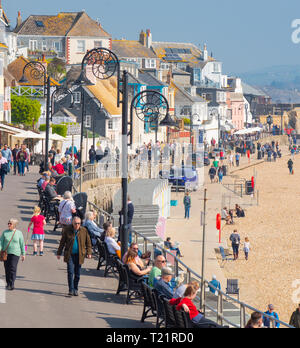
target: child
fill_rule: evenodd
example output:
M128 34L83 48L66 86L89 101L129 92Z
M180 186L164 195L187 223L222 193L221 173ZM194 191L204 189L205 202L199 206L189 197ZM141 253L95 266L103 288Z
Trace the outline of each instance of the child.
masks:
M245 239L244 248L245 258L248 262L248 257L250 249L250 243L248 237L246 237Z
M37 256L37 244L39 240L40 253L40 256L43 256L43 250L44 238L45 234L44 231L44 227L46 224L45 218L42 214L40 216L41 210L37 205L34 209L34 213L30 223L29 224L28 229L29 231L33 223L33 231L31 239L33 242L34 249L33 256Z

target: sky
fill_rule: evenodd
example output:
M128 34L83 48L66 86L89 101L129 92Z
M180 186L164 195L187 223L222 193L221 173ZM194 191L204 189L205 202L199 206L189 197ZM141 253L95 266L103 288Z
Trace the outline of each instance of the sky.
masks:
M154 41L183 42L191 42L202 48L206 42L209 53L213 52L213 57L223 62L223 69L225 73L235 74L252 71L278 65L295 65L300 64L300 32L293 35L299 40L297 44L292 41L292 33L297 29L292 27L292 22L299 18L298 28L300 28L300 0L213 0L153 0L149 1L133 0L91 0L86 2L77 0L53 0L49 1L31 0L2 0L2 5L10 20L13 28L16 22L17 12L21 11L23 20L32 14L56 14L61 11L75 12L84 10L94 19L99 19L103 28L111 34L114 39L124 38L130 40L137 40L141 30L151 29Z

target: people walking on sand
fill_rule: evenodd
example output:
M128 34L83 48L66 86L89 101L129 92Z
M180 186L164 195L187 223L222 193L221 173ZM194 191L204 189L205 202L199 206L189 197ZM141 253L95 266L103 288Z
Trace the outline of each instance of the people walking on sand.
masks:
M289 324L290 325L296 328L300 328L300 304L299 304L297 309L295 310L291 316Z
M6 278L6 289L12 291L15 287L15 282L17 274L17 266L21 257L22 262L25 261L25 246L24 242L23 233L16 229L19 220L13 219L8 220L8 229L3 232L0 238L0 253L5 252L6 258L2 261L4 261L4 265Z
M190 217L191 200L191 198L189 192L187 191L185 195L183 203L184 203L185 211L185 219L189 219Z
M33 247L34 251L33 252L33 256L37 256L38 254L38 242L40 251L39 255L43 257L44 251L44 240L45 236L44 227L46 224L45 218L42 214L41 216L41 211L40 207L36 206L34 209L34 213L32 217L28 227L28 231L30 231L32 224L33 226L33 230L31 239L33 242Z
M222 184L222 182L224 174L222 167L218 168L218 175L219 183Z
M237 260L239 255L239 250L241 238L236 229L235 229L231 235L230 236L230 241L232 242L232 246L234 258L234 260Z
M81 268L84 263L87 254L88 259L92 259L92 246L90 238L87 229L81 226L81 219L78 217L74 217L72 225L68 226L63 230L63 234L60 243L57 253L57 258L59 261L64 250L64 260L67 264L68 280L69 292L69 296L78 296L78 287L80 279Z
M294 164L292 160L293 159L289 159L288 164L287 162L289 170L291 176L292 175L294 174L293 165Z
M279 320L279 316L278 315L275 311L275 309L273 305L271 304L268 305L268 310L265 312L264 313L275 318L277 320ZM263 318L264 327L269 328L271 327L271 319L265 316ZM281 327L279 326L281 325L277 322L276 321L274 326L277 328Z
M209 168L209 174L211 182L212 183L214 183L216 174L216 168L215 170L214 166L211 166L210 170Z
M250 249L250 242L248 237L246 237L245 240L244 244L244 248L245 260L248 261Z
M236 166L239 167L240 158L240 154L238 153L237 152L235 156Z

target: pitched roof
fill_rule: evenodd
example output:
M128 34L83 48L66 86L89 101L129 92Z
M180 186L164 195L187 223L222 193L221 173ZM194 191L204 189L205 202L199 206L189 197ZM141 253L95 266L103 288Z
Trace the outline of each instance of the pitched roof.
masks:
M157 56L161 59L172 61L171 57L174 55L180 57L174 61L178 62L185 62L194 65L200 64L203 62L202 58L203 52L195 45L191 43L157 42L153 42L152 47ZM209 60L213 61L213 58L209 57ZM170 59L167 58L170 57Z
M106 110L111 116L115 116L123 114L122 113L122 109L121 107L117 108L117 77L114 76L109 79L105 80L97 80L96 84L94 86L90 86L86 87L101 103Z
M45 15L30 15L20 26L16 28L14 32L20 35L63 36L81 36L104 37L111 37L108 33L104 31L100 24L93 20L84 12L62 12L55 16Z
M242 81L242 83L243 93L246 94L257 96L269 97L264 92L259 89L248 84Z
M44 80L43 76L42 78L38 80L33 78L30 73L29 68L26 72L26 78L27 78L29 82L27 83L19 83L18 81L22 78L23 72L23 70L26 64L31 62L22 56L21 56L9 64L7 68L9 73L13 76L20 86L43 86L44 84ZM55 80L51 78L50 81L52 86L59 86L60 84Z
M149 86L159 86L163 87L164 86L168 86L165 84L150 73L146 71L142 70L139 70L139 74L138 79L142 82Z
M193 96L184 90L184 88L182 88L175 84L174 81L171 81L170 87L175 89L174 90L175 98L176 102L187 102L191 104L197 102L206 103L206 100L203 98L197 95L198 96Z
M120 40L112 40L112 51L120 58L148 58L157 59L157 57L153 51L151 49L144 46L138 41Z

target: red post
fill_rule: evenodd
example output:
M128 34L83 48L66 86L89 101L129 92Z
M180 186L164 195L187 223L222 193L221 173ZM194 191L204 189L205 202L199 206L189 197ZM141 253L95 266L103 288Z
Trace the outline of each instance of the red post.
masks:
M221 214L217 214L216 219L216 227L219 232L219 243L221 243Z

